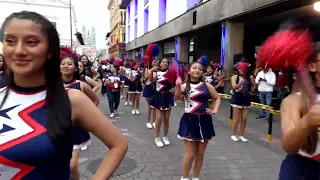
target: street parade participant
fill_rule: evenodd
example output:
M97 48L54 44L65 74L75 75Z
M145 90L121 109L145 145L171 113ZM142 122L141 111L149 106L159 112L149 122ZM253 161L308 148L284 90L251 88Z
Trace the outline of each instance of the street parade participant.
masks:
M320 108L319 104L320 100L320 50L319 46L314 46L313 37L306 28L303 28L298 24L287 23L282 25L282 28L272 36L268 38L262 46L257 55L257 62L259 66L266 68L272 68L275 72L285 68L292 68L296 69L296 83L292 93L283 100L280 110L281 124L281 144L287 155L282 163L279 176L279 180L291 180L296 179L303 180L320 179Z
M14 13L5 19L3 26L3 52L9 72L5 74L0 95L1 100L0 109L3 113L0 122L3 126L0 136L0 153L1 179L27 179L70 180L70 162L73 144L72 135L73 125L78 126L95 135L108 146L108 152L92 179L109 179L117 168L126 153L128 145L127 141L118 129L105 117L88 97L80 91L71 89L66 91L63 85L59 70L60 62L59 33L50 21L38 13L23 11L18 13ZM24 169L16 171L18 165ZM94 116L94 124L92 121Z
M92 87L92 90L95 92L97 92L101 86L98 83L88 76L85 75L85 70L83 69L85 69L82 61L78 61L78 63L79 71L78 69L80 76L80 80L86 83Z
M113 118L116 114L117 116L117 111L120 101L120 87L122 84L119 73L119 68L117 65L113 64L111 65L110 66L110 73L109 73L104 77L103 78L104 85L106 86L107 91L108 102L110 113L110 118Z
M85 69L85 75L91 78L95 81L99 78L100 74L92 67L92 63L89 59L87 55L84 55L80 56L79 60L83 62Z
M225 75L223 67L221 64L217 64L217 68L216 66L214 73L215 79L215 84L216 82L215 87L217 92L220 93L224 93L224 81Z
M60 70L64 84L66 89L75 89L80 90L86 94L94 103L95 105L99 105L99 99L88 84L80 80L79 68L77 59L73 56L71 48L66 47L61 49L61 53L60 55L61 59ZM80 177L78 166L78 161L81 149L86 150L87 146L91 144L89 132L78 126L73 127L73 139L74 143L72 157L70 165L71 169L71 179L79 179Z
M101 89L100 93L102 97L103 96L106 94L106 88L103 84L102 79L104 76L105 73L106 75L106 69L105 71L107 62L106 60L100 60L100 61L97 71L99 74L99 78L101 82L102 86L101 84Z
M214 85L215 85L214 69L213 65L212 64L208 64L205 69L206 72L204 74L205 81L215 87ZM209 103L209 107L211 108L215 106L214 105L213 103L214 103L211 98L208 99Z
M126 79L125 72L125 67L124 69L125 62L123 62L122 66L119 67L119 73L121 82L120 91L120 99L123 99L125 97L124 92L124 84Z
M212 119L212 114L216 114L220 105L221 100L215 89L211 84L204 81L203 76L204 66L208 62L201 58L200 58L198 62L195 62L190 65L190 69L187 75L186 83L182 84L183 85L177 83L177 88L176 95L179 99L183 99L181 93L185 102L185 112L181 118L179 128L178 134L178 138L184 140L185 155L183 162L183 175L181 180L189 180L189 173L193 163L194 163L194 167L193 176L192 180L199 180L200 171L203 164L204 154L209 140L211 140L215 135ZM215 107L210 108L208 99L214 99L216 103L215 102Z
M246 142L248 141L244 136L248 115L251 104L251 94L255 89L255 84L253 75L248 71L250 65L246 62L240 62L235 65L235 69L238 71L238 75L235 75L231 77L231 84L233 92L232 91L232 96L230 101L230 105L232 106L233 115L232 134L231 139L236 142L240 141L239 140L239 138L242 142ZM237 135L237 131L239 120L240 122L240 132L238 137Z
M155 92L155 83L150 81L149 77L151 72L151 69L156 66L159 66L156 64L158 64L157 60L153 60L151 66L151 68L147 70L145 70L145 76L144 74L146 84L143 91L143 96L146 100L147 104L147 120L146 127L150 129L155 128L156 111L155 110L151 108L151 101L153 96ZM154 80L156 74L154 73L153 72ZM152 117L152 122L151 119L151 115Z
M131 70L128 78L129 80L129 86L128 90L130 101L132 104L132 113L133 115L137 114L138 115L140 114L139 110L140 100L140 95L142 91L142 75L139 70L139 65L136 61L132 61L131 60L130 65Z
M126 80L125 78L124 86L124 90L123 90L125 98L125 102L124 105L127 106L129 101L129 104L131 107L132 103L130 99L128 91L129 89L129 84L130 82L129 77L131 73L130 62L133 60L128 61L130 60L125 60L123 69L124 69Z
M165 145L170 145L170 142L167 136L168 135L169 127L169 121L171 110L172 105L173 106L174 102L173 95L174 91L173 87L173 83L170 83L167 76L166 75L169 65L169 61L167 59L163 59L158 62L158 66L154 66L151 70L150 73L149 78L151 82L156 82L156 90L153 97L152 98L151 103L151 107L153 107L156 111L156 127L155 129L156 137L154 141L157 147L162 147ZM162 138L160 138L160 129L162 124L164 125L163 129L164 133ZM154 71L156 74L156 80L153 76Z

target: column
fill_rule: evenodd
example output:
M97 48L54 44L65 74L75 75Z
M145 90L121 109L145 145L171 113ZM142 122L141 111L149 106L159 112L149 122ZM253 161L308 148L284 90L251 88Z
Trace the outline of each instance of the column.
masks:
M188 63L189 59L189 45L190 41L188 37L185 37L179 36L175 38L175 59L176 59L181 62Z
M156 43L158 45L159 49L159 55L157 56L157 60L159 60L163 59L164 55L164 43L160 42Z
M234 66L233 58L235 54L243 53L244 32L244 23L237 23L228 21L223 23L222 22L222 26L221 47L221 58L220 62L223 66L226 74L227 73L228 74L233 73L233 64ZM226 81L225 86L225 92L229 92L231 88L231 84L230 81Z

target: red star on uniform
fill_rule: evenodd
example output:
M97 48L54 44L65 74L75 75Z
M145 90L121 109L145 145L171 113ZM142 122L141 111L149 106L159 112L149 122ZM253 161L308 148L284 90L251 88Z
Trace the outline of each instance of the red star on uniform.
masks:
M19 112L18 116L19 115L21 119L33 129L33 131L17 138L0 145L0 151L2 151L9 148L21 143L22 143L42 133L47 131L47 129L36 122L33 118L29 116L30 113L38 109L44 105L45 103L45 99L34 104Z

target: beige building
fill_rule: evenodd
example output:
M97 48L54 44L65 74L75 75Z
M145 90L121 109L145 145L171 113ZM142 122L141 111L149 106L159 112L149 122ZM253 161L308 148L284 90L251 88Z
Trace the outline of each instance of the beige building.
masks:
M110 57L119 58L123 58L123 57L125 53L125 39L126 35L125 34L126 10L120 9L119 6L121 2L121 0L110 0L108 6L108 7L110 14L110 34L107 46L109 46L108 52Z

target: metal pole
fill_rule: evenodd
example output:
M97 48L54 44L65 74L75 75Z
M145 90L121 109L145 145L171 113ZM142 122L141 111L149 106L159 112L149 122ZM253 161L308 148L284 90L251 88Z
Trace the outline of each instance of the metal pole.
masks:
M69 0L69 5L70 5L69 9L70 13L69 12L70 18L70 37L71 43L70 44L72 50L73 48L73 36L72 23L73 25L72 20L72 2L71 1L73 0Z

